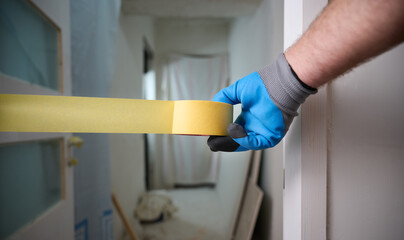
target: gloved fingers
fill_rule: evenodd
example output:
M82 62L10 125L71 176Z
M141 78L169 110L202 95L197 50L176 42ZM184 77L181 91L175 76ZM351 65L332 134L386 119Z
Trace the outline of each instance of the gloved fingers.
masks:
M247 134L247 136L243 138L234 138L234 142L235 141L243 147L252 150L259 150L271 147L273 147L269 140L262 135L258 135L253 132Z
M241 125L236 123L229 124L228 130L229 136L213 136L209 137L208 141L208 145L212 151L216 152L217 151L230 152L252 150L258 150L273 147L269 140L263 136L257 134L253 132L247 134L245 130Z
M210 136L207 141L208 146L210 147L211 151L215 152L219 151L228 152L233 152L237 150L240 146L237 142L234 141L231 137L227 136Z
M243 138L247 136L247 134L245 130L242 125L239 124L240 121L240 123L244 120L239 116L236 121L235 123L231 123L228 127L227 130L229 134L230 137L235 138Z
M242 146L239 146L237 150L234 152L238 152L247 151L251 149L248 149Z
M237 81L236 83L225 88L220 91L214 96L213 101L226 103L234 105L240 103L240 101L237 95Z
M236 123L233 123L229 125L228 130L229 135L233 138L233 140L239 144L240 146L250 150L258 150L267 148L272 146L269 140L263 136L255 133L251 132L247 134L245 130L241 125Z
M247 134L242 126L236 123L233 123L229 125L227 129L230 136L210 136L207 142L211 150L215 152L218 151L229 152L240 151L244 151L249 150L239 145L233 138L242 138L246 136L247 136Z

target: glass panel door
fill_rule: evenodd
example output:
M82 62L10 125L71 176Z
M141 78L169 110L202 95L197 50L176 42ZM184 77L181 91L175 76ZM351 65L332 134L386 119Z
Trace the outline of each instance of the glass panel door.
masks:
M0 132L0 239L11 237L23 240L28 239L74 239L74 228L73 169L68 167L65 160L69 157L66 140L72 134L68 133L26 133ZM11 94L71 95L70 62L69 54L64 54L70 51L70 36L69 1L59 0L0 0L0 93Z

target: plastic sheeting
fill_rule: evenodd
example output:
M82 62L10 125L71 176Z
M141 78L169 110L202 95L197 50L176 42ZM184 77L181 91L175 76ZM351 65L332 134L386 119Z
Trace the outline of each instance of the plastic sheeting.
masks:
M152 171L148 172L152 175L150 178L151 188L155 189L188 186L198 186L205 185L212 186L216 184L219 164L219 155L216 153L212 153L206 144L206 138L198 136L160 135L162 136L155 136L157 140L162 142L162 158L150 159ZM217 92L228 84L229 77L228 72L228 63L226 55L207 55L197 56L179 55L175 54L170 56L163 67L162 86L162 98L172 100L211 100ZM154 143L149 145L153 147Z
M100 97L108 97L110 84L113 76L115 56L115 40L118 24L120 4L119 0L110 1L106 0L75 0L70 2L71 22L71 46L72 88L73 95L77 96ZM79 158L79 163L75 168L74 181L75 203L75 239L113 239L112 222L111 186L109 152L109 139L108 134L73 134L81 137L84 141L83 148L75 150L75 157Z

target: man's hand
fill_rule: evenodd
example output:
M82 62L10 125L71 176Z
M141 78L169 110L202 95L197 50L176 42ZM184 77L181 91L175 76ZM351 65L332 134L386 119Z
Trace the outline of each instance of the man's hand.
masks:
M279 143L286 133L293 119L297 114L297 110L307 97L317 91L299 81L287 62L283 54L281 54L276 61L272 64L239 80L232 85L220 91L212 100L232 104L242 104L242 111L234 123L228 126L228 130L229 136L222 137L212 136L208 139L208 144L212 151L222 151L231 152L235 151L258 150L272 147Z

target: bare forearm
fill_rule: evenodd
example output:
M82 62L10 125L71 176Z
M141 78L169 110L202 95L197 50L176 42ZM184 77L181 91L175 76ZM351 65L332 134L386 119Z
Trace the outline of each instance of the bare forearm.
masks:
M284 53L287 60L301 80L308 85L314 87L318 87L335 78L370 58L378 55L404 41L404 1L400 0L334 0L328 5L317 19L313 22L309 28L297 42Z

